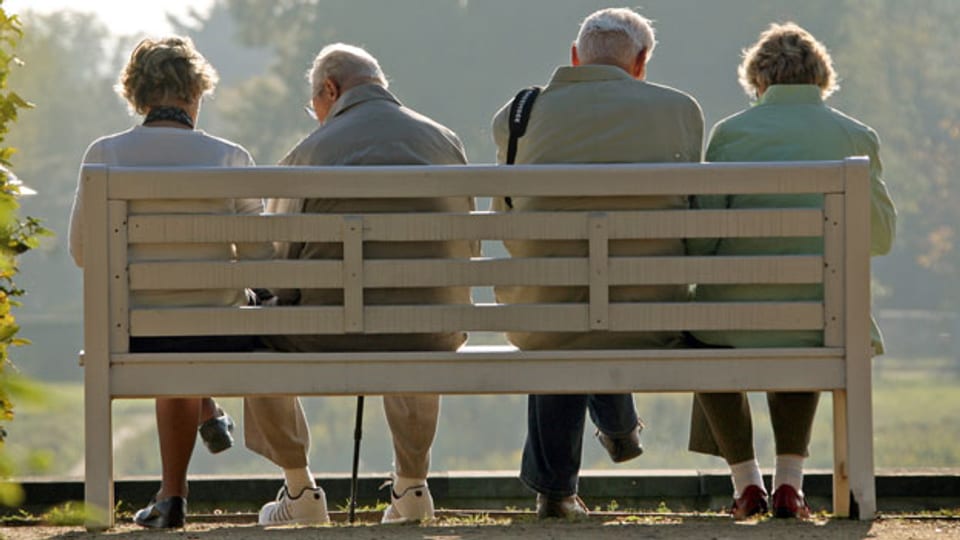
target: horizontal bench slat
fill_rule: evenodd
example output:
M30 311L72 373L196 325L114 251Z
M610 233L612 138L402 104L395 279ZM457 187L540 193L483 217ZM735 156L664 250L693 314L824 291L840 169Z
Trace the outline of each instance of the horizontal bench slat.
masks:
M393 392L431 392L451 394L670 391L731 391L764 390L797 391L842 388L844 380L843 349L764 349L620 351L538 351L494 353L446 352L390 353L348 353L142 354L112 356L112 383L116 397L147 397L157 395L280 395L325 394L333 395L382 394L387 387ZM550 370L551 377L539 377L545 368Z
M303 167L238 169L170 167L153 169L113 167L109 169L109 199L178 199L187 193L196 198L220 198L225 193L244 198L345 198L495 196L627 196L749 193L829 193L842 191L844 179L843 161L821 162L671 164L611 164L602 166L565 164L505 167L477 165L456 168L456 175L449 174L452 167L429 166L353 167ZM584 182L583 172L590 169L590 182Z
M468 343L455 351L399 351L379 352L371 351L349 352L279 352L268 350L252 352L174 353L119 353L111 355L111 365L160 363L165 364L187 363L192 364L215 363L267 363L275 366L284 363L341 363L354 361L394 363L443 363L469 361L494 361L515 362L526 358L532 362L573 361L596 362L614 360L639 360L644 361L663 358L674 360L735 359L740 358L771 361L778 361L782 359L834 359L843 356L845 349L836 347L796 348L789 347L775 348L741 348L606 349L558 350L535 350L521 351L511 345L472 345Z
M580 332L589 330L588 307L580 304L388 306L365 307L363 316L365 333L433 333L463 331ZM817 302L728 302L724 303L673 303L611 304L609 322L612 331L703 330L743 329L760 330L823 329L823 306ZM133 309L130 315L130 333L135 336L216 335L344 334L343 310L339 307L304 307L247 308L189 308Z
M364 241L421 241L533 239L542 240L581 240L587 237L587 213L535 212L518 214L477 212L473 214L364 214ZM821 236L823 231L823 212L818 209L748 209L744 210L685 210L608 212L610 239L638 239L716 237L806 237ZM266 242L275 241L298 242L342 242L341 216L321 214L256 216L246 215L134 215L129 218L129 243L169 243Z
M271 260L267 261L183 261L130 263L129 268L130 290L232 289L243 288L336 288L342 286L342 263L338 260Z
M814 255L782 256L742 256L611 258L609 268L609 280L611 285L647 283L654 284L797 284L820 283L823 279L823 257Z
M610 304L609 327L610 331L632 331L638 328L646 330L807 330L822 329L824 325L823 305L817 302L762 302L712 303L701 302L678 304Z
M146 215L131 215L128 220L128 243L167 243L190 242L204 243L239 242L303 241L309 239L320 242L335 242L342 241L341 227L342 219L339 215L312 214L308 215L271 215L267 216L245 215L218 215L174 214Z
M589 264L586 258L528 258L522 259L444 260L367 260L363 266L364 286L371 288L538 285L543 286L586 286L589 281ZM824 261L819 255L802 256L672 257L624 257L610 259L609 285L704 284L793 284L822 282ZM131 290L158 290L260 287L271 288L336 288L342 286L342 263L338 260L275 260L271 261L169 262L132 263L129 268Z

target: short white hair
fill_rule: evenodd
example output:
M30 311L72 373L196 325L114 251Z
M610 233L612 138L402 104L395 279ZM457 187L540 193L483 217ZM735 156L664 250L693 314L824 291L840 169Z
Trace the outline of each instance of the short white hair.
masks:
M353 86L359 81L375 83L387 88L388 82L377 60L363 48L342 43L335 43L326 46L319 52L307 74L307 78L311 85L314 96L322 90L323 82L329 78L340 84Z
M592 13L582 23L575 43L580 61L585 64L614 61L623 66L630 66L641 51L645 51L647 60L651 57L656 44L654 29L650 20L627 8L607 8Z

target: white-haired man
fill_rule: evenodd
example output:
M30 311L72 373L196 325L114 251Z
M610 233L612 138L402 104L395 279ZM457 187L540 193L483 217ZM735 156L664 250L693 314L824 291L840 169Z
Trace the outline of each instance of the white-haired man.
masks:
M322 48L308 73L312 91L312 111L320 126L296 145L282 161L281 165L459 165L467 163L462 144L453 131L407 108L387 90L388 83L376 59L361 48L339 43ZM298 398L249 398L245 404L245 440L248 447L279 465L284 471L285 483L276 500L263 506L259 515L260 525L328 522L325 495L309 471L307 457L310 441L308 425ZM383 524L432 519L435 507L426 480L439 412L439 396L384 396L384 411L393 436L395 469L390 504L382 517ZM395 349L420 350L456 350L466 339L464 332L440 334L339 336L297 335L264 337L264 341L273 349L296 352ZM402 207L391 201L354 199L281 199L268 201L267 210L276 213L348 213L416 210L463 211L474 209L471 199L409 199ZM403 256L409 258L468 258L479 253L478 245L468 242L371 243L365 243L365 255L370 258ZM366 289L364 295L367 304L406 304L422 302L470 303L469 288L424 288L416 290ZM273 290L282 305L342 305L342 291L326 289ZM342 259L342 245L329 243L294 243L281 246L279 257L294 259Z
M572 66L559 67L532 106L526 131L515 148L515 164L550 163L698 162L702 157L703 116L695 99L677 90L645 81L647 64L656 45L651 22L628 8L611 8L594 12L583 21L571 51ZM577 493L586 410L598 428L597 437L615 462L640 456L639 422L631 394L610 395L533 395L528 400L528 432L521 463L521 480L537 493L538 517L585 517L587 510ZM681 332L591 332L575 334L513 333L507 337L521 349L568 348L662 348L680 345ZM536 199L514 198L494 201L496 208L555 210L594 208L600 210L687 207L684 197L577 199L566 198ZM497 287L496 294L501 303L576 302L588 297L585 288L561 288ZM686 298L687 286L611 287L611 302L680 301ZM505 242L511 256L536 257L586 254L586 242ZM683 240L611 243L611 255L684 255ZM493 133L498 150L498 162L505 163L509 149L509 122L513 104L511 100L494 116Z

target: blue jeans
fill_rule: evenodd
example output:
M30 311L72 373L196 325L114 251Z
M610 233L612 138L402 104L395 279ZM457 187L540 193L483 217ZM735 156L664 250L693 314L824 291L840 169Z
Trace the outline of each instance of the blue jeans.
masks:
M553 498L566 497L577 493L586 412L588 411L593 422L604 433L613 437L627 435L637 426L638 418L632 394L593 394L589 395L532 395L528 397L528 431L522 457L520 479L527 486L537 492Z

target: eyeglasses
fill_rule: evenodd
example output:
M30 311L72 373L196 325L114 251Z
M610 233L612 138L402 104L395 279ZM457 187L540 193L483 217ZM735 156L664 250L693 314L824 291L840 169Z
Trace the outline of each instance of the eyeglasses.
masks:
M318 121L318 118L316 112L313 107L311 102L307 104L303 108L305 112L312 120L317 121Z

